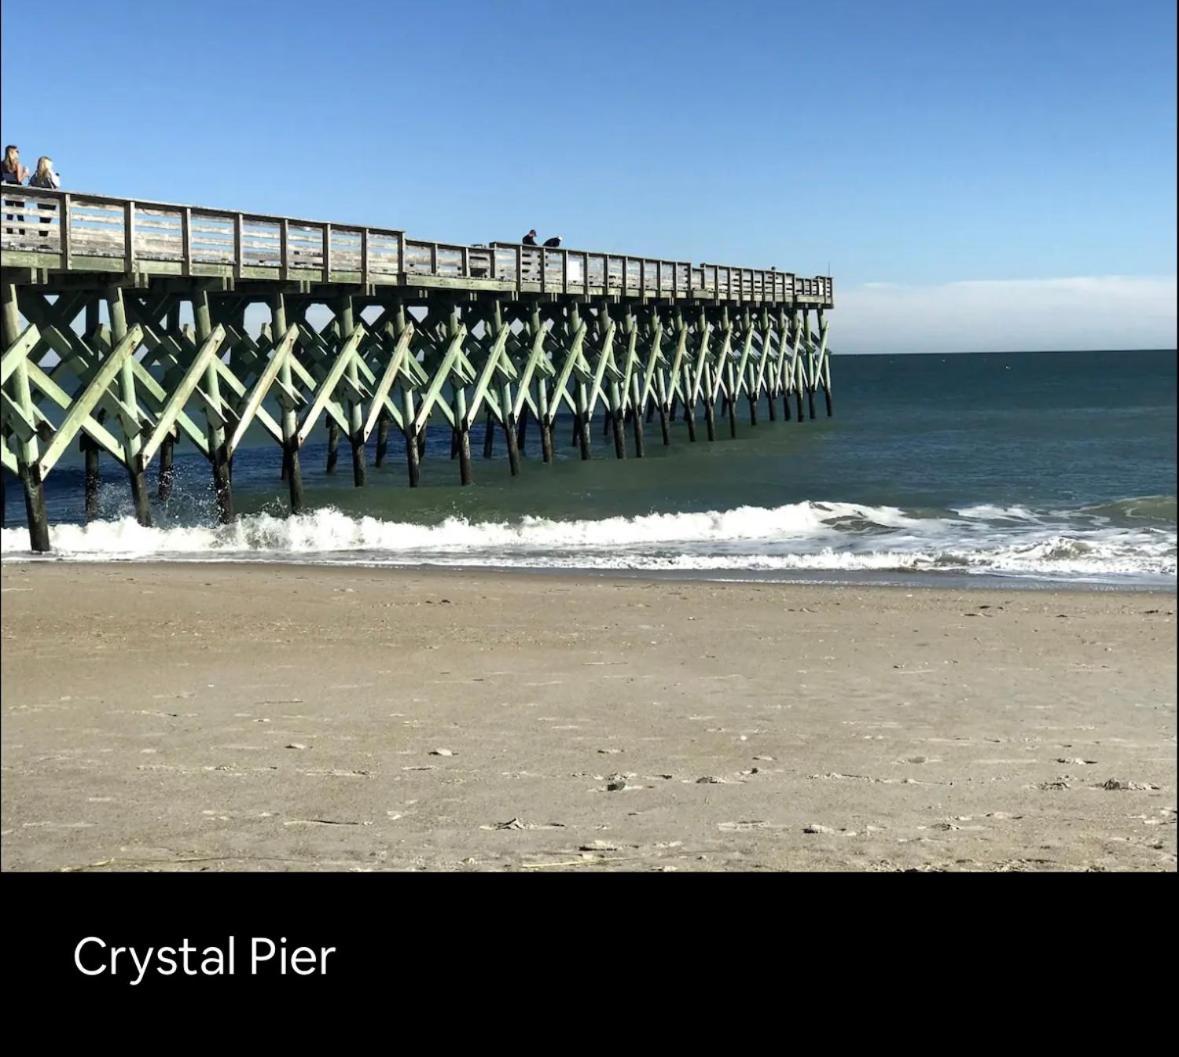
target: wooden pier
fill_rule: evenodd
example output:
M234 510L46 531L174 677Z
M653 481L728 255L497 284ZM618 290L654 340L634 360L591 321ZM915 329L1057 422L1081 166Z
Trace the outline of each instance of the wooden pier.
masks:
M446 423L461 484L473 483L470 430L485 417L484 455L502 431L510 473L517 474L530 437L547 463L561 442L554 428L559 413L570 413L574 445L583 460L591 457L591 421L601 409L617 458L644 457L649 424L658 416L660 444L670 444L681 419L693 442L702 416L706 439L716 440L718 410L735 437L740 404L753 426L763 397L770 418L815 418L815 394L822 389L828 416L832 413L827 311L833 307L833 280L779 271L504 242L458 246L411 238L401 231L5 185L0 239L3 335L0 460L22 482L32 550L50 549L43 482L72 442L85 452L86 516L96 514L101 455L109 456L128 475L137 519L150 526L153 500L170 494L174 445L189 442L209 460L220 520L233 519L232 460L248 429L256 424L272 437L294 513L305 505L299 452L321 419L327 422L329 471L335 467L341 434L349 442L353 482L365 486L370 440L378 467L384 459L391 428L404 434L408 485L418 485L427 424ZM266 304L271 319L253 336L245 328L246 308ZM307 321L312 305L327 306L332 318L318 329ZM158 468L153 488L147 478L153 459Z

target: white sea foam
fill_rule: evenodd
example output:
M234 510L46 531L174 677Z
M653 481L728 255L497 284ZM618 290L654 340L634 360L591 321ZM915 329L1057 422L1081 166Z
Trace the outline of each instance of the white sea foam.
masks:
M962 508L956 511L960 516L975 519L995 519L1033 521L1038 520L1037 516L1025 507L1016 505L1006 507L988 504L981 504Z
M954 512L957 516L922 516L896 508L837 502L804 502L769 508L745 506L728 510L575 520L525 517L517 521L475 521L454 517L432 525L351 516L329 507L290 519L261 514L244 516L227 526L196 525L146 529L130 519L51 527L52 554L60 560L258 560L361 564L413 564L694 571L948 571L1034 577L1124 580L1174 578L1176 571L1175 525L1118 527L1101 518L1035 512L1022 507L972 506ZM25 529L9 528L0 537L5 562L30 558Z

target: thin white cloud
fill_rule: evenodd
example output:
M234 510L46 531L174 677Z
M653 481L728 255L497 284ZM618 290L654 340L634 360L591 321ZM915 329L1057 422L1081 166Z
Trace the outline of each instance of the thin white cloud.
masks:
M963 281L932 285L910 285L876 282L841 288L837 278L831 334L832 349L848 353L872 353L1170 348L1176 347L1176 277L1092 276L1044 279Z

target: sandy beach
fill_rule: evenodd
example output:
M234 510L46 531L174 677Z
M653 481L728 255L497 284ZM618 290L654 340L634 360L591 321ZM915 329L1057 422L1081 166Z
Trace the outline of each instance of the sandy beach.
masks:
M266 565L28 564L2 567L3 870L1174 870L1176 866L1175 595L1165 593L814 586Z

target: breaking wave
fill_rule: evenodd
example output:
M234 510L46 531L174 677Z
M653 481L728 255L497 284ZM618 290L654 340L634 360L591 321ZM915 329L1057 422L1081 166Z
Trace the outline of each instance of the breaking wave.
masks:
M586 520L557 520L528 516L512 521L474 521L455 516L431 525L353 516L328 507L288 519L263 513L245 516L226 526L191 525L148 529L127 518L51 528L52 557L61 560L253 560L378 565L444 564L473 566L627 570L787 572L798 571L948 572L1112 583L1173 581L1176 574L1175 498L1155 495L1069 510L1037 511L1021 506L974 505L955 510L925 511L839 502L802 502L773 507L744 506L722 511L664 513ZM0 538L5 562L30 559L25 529L10 528Z

